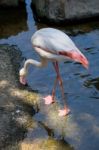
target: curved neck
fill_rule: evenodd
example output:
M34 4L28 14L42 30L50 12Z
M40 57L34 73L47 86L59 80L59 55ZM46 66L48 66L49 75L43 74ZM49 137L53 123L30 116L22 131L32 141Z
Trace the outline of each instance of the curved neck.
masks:
M30 64L33 65L37 67L43 67L47 65L47 60L43 58L42 57L41 62L35 61L37 60L29 59L28 59L25 61L24 68L26 71L28 68L28 67Z

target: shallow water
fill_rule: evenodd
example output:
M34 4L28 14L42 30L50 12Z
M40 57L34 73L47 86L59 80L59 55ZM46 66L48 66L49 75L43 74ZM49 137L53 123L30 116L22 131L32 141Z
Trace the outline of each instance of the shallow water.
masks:
M61 73L64 83L65 94L67 98L68 104L71 110L72 119L77 125L80 129L78 133L80 138L77 143L74 139L76 135L74 135L65 139L69 144L73 146L75 150L94 150L99 149L99 107L99 69L99 22L92 22L92 23L80 25L77 25L69 27L56 27L69 34L71 38L88 59L90 63L89 69L87 70L83 68L80 64L73 62L64 62L60 64L60 69ZM9 14L9 19L6 13L3 13L2 17L0 20L0 44L5 43L18 46L22 52L23 57L28 58L32 58L39 59L38 55L35 52L32 47L30 39L33 33L38 29L47 26L42 24L36 24L33 18L32 10L30 8L30 0L26 0L26 13L24 10L21 17L21 21L16 19L12 22L13 14ZM51 63L47 67L42 70L34 67L29 67L29 74L27 79L29 86L31 86L33 90L36 90L43 95L50 94L53 86L53 81L55 77L55 73L53 67ZM57 99L61 105L61 96L58 87L57 92ZM17 13L14 17L19 15Z

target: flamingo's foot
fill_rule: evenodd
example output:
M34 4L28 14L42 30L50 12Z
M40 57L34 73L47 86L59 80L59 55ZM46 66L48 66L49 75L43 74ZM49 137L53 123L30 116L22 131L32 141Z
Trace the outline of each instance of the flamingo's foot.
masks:
M43 98L44 100L46 105L49 105L55 102L51 95L49 95Z
M68 115L70 113L70 109L69 108L65 108L61 110L59 110L59 112L58 116L60 116L60 117Z

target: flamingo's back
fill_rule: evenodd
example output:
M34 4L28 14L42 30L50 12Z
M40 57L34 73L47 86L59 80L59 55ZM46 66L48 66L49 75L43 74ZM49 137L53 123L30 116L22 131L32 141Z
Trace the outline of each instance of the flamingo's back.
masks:
M32 36L31 40L33 45L38 46L42 48L47 49L53 52L57 52L56 53L60 51L69 51L74 50L79 51L78 49L73 42L69 37L68 35L67 35L63 32L59 30L51 28L43 28L45 29L41 29L35 32L36 33Z

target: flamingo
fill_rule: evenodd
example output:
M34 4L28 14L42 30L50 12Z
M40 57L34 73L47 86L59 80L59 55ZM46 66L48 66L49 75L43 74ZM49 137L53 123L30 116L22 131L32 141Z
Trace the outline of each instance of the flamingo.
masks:
M24 85L26 84L26 78L28 71L28 66L31 64L37 67L44 67L47 65L48 61L51 61L54 67L56 73L56 77L54 83L54 85L52 91L52 95L49 95L43 98L45 102L46 105L49 105L55 102L55 94L57 83L59 83L60 88L64 105L64 108L59 110L58 116L65 116L69 114L70 110L67 105L66 102L65 98L64 93L63 83L61 78L59 68L59 64L57 64L61 61L72 60L80 63L86 68L88 68L89 64L88 60L87 59L76 46L72 40L70 39L68 35L67 35L63 32L57 29L51 28L44 28L35 32L31 39L32 44L36 52L40 55L41 61L42 62L39 62L33 59L27 59L24 64L24 67L20 70L19 74L20 78L20 83Z

